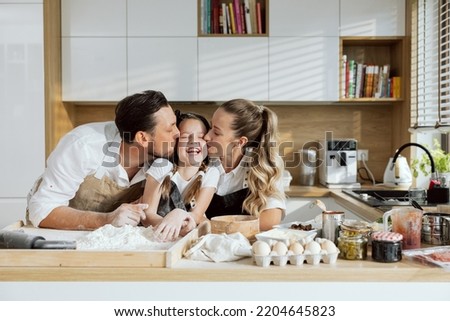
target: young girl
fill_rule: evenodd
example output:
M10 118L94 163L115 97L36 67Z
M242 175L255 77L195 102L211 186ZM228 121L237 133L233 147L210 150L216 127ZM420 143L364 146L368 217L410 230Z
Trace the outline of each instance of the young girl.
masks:
M181 113L176 110L177 124L180 134L173 163L166 159L159 158L155 160L147 172L147 178L142 202L150 206L145 210L147 218L143 221L144 225L158 226L155 231L164 240L174 239L180 235L184 235L201 222L206 219L205 212L216 190L220 174L216 167L207 167L207 149L204 137L210 128L208 121L201 115L194 113Z

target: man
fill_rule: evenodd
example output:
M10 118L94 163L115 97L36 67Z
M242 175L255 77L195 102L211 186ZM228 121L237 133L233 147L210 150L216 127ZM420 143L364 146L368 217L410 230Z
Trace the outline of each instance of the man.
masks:
M118 227L128 224L135 226L145 217L144 211L148 205L135 202L142 196L145 180L145 175L149 162L158 157L168 157L172 155L179 132L176 126L176 117L166 98L161 92L151 90L129 96L118 103L115 112L115 122L91 123L77 127L63 137L48 159L46 171L38 180L29 195L27 213L29 219L34 226L48 228L82 230L92 230L107 224L111 224Z

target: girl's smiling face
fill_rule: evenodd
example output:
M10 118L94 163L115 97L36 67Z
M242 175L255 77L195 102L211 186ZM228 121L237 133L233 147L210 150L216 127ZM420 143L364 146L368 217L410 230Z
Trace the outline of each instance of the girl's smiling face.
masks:
M203 161L207 156L207 151L206 142L204 138L207 131L206 127L200 120L196 119L183 119L179 125L180 135L177 148L178 157L179 161L179 165L184 167L193 166L200 166Z

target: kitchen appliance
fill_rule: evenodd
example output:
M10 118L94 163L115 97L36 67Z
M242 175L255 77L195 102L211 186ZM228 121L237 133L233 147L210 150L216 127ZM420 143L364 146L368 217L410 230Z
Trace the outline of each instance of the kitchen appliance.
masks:
M435 168L434 161L432 157L430 152L423 146L419 144L415 143L406 143L397 150L392 158L390 158L385 170L384 175L383 181L384 185L391 187L409 188L412 183L412 174L410 169L406 158L399 154L407 147L414 146L422 149L428 156L430 160L432 177L435 173Z
M398 156L395 163L393 163L393 157L390 158L385 170L383 180L384 185L390 187L395 187L408 189L412 183L412 173L409 166L406 158L402 156Z
M446 245L450 244L450 214L446 213L426 213L423 215L422 228L422 233L421 235L423 243L434 245Z
M354 139L335 139L333 140L322 140L320 145L324 148L319 149L319 159L320 163L319 168L319 179L321 184L331 188L336 187L336 188L351 187L355 188L361 186L357 182L357 141Z
M311 186L315 185L317 155L316 151L312 149L301 149L300 152L300 180L299 184L303 186Z

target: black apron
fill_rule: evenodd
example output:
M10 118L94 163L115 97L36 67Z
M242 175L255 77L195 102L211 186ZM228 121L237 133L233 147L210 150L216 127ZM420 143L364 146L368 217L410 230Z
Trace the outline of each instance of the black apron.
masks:
M170 191L169 198L165 199L161 198L159 203L158 205L157 214L163 217L165 216L171 211L176 208L182 209L186 211L188 211L190 207L189 205L185 205L182 199L181 193L180 192L176 184L172 181L171 182L171 187Z
M249 193L249 188L245 188L238 191L225 195L221 196L214 194L213 198L206 212L207 219L217 216L230 215L236 215L240 214L249 215L249 213L245 212L242 207L244 201L247 197Z

